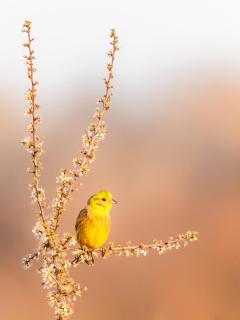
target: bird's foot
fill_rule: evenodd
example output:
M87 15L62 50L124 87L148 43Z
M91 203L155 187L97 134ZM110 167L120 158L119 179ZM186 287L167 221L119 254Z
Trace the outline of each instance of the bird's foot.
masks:
M94 265L94 261L93 252L92 250L88 250L88 257L85 261L88 265L93 266Z

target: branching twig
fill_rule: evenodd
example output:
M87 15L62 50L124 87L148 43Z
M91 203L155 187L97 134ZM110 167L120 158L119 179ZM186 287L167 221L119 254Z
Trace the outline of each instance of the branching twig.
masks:
M73 169L69 170L63 170L57 180L59 186L57 189L57 196L53 204L53 212L51 221L51 225L54 230L58 229L60 215L64 212L71 195L78 187L76 183L77 179L89 171L89 165L94 161L97 148L100 141L103 140L106 133L106 129L104 121L105 113L110 109L111 105L112 88L113 70L116 52L119 50L118 43L118 38L114 29L112 29L110 37L112 38L111 44L113 48L106 54L110 57L110 61L107 65L108 75L104 80L105 86L105 91L104 96L97 101L102 105L102 108L97 108L95 115L95 122L91 123L82 138L82 149L79 157L73 159Z
M124 256L133 256L146 255L150 250L158 252L160 254L175 248L177 249L197 239L197 233L189 231L165 242L155 240L152 244L131 245L129 242L126 246L114 246L112 242L109 247L92 250L85 247L77 247L76 237L66 232L60 237L58 230L60 216L66 211L67 206L72 194L78 187L78 179L89 171L90 164L94 161L99 142L104 139L106 133L106 129L104 121L105 115L111 106L113 70L116 52L119 50L118 45L118 38L114 29L111 30L111 44L112 48L107 54L111 60L107 65L107 76L104 80L105 86L105 92L102 98L98 102L101 106L96 108L95 119L88 127L82 139L82 148L78 157L74 159L72 169L68 170L63 170L57 179L57 195L54 200L49 218L47 219L45 214L47 207L44 190L40 186L40 174L42 167L40 161L40 157L42 153L42 142L38 134L38 126L40 121L39 106L36 102L36 87L38 83L33 76L36 70L33 65L34 55L34 51L31 46L33 40L31 37L31 22L26 20L23 26L23 30L27 35L27 41L24 45L27 49L29 53L25 56L27 67L28 76L31 85L27 92L26 99L29 104L25 113L31 116L31 123L28 128L29 136L22 141L24 145L31 155L32 168L26 170L33 175L33 180L30 186L31 194L33 202L37 203L39 210L39 215L36 226L34 227L33 232L39 239L39 246L35 253L27 255L23 260L24 266L29 268L36 259L40 261L41 265L38 269L42 278L42 286L48 290L49 305L55 309L55 318L58 320L69 319L73 312L73 304L77 296L81 296L86 289L85 287L81 287L70 275L70 268L84 262L92 265L95 257Z

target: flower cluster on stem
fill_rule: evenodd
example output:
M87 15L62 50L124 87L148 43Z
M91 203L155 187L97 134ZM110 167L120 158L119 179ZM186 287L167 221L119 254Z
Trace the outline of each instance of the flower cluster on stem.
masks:
M38 134L38 126L41 120L39 112L40 105L36 103L36 98L38 81L35 80L34 75L36 70L33 64L33 60L35 59L34 51L31 45L35 38L31 38L31 21L26 20L23 26L23 32L27 34L27 42L22 45L27 48L27 55L24 56L26 62L27 68L27 75L30 81L30 87L26 93L25 98L28 103L25 114L31 116L31 123L28 125L27 130L29 136L23 139L22 143L30 154L31 156L32 168L27 168L27 172L33 175L32 183L29 186L31 193L32 201L37 203L39 211L39 217L43 226L46 227L45 215L45 211L47 206L46 202L44 189L40 185L40 174L42 167L40 160L41 155L43 151L42 146L43 143Z

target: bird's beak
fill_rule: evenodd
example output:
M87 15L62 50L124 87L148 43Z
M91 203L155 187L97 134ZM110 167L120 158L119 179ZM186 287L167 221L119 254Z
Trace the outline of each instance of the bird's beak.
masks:
M112 203L110 204L117 204L118 202L114 199L113 198L110 202Z

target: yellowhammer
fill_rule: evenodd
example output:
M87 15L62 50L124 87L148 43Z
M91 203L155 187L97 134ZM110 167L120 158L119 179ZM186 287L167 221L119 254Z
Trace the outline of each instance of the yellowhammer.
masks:
M101 248L107 240L109 236L110 230L110 211L113 204L118 203L112 197L112 195L109 191L103 190L96 194L92 195L88 200L86 207L81 210L76 220L75 229L76 229L77 239L80 245L84 245L91 249Z

